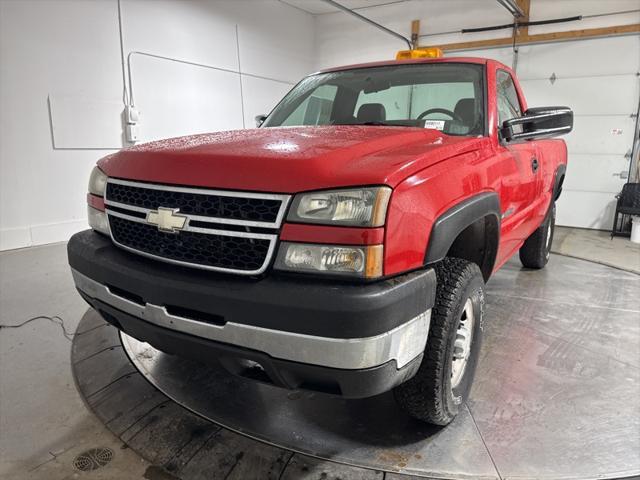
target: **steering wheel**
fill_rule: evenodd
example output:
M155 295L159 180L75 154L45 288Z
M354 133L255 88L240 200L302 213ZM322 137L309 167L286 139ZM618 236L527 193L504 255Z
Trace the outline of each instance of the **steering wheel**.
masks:
M441 113L449 116L453 119L461 123L464 123L464 120L458 115L454 112L450 110L443 108L432 108L422 112L417 118L417 120L421 120L425 117L431 114L436 113Z

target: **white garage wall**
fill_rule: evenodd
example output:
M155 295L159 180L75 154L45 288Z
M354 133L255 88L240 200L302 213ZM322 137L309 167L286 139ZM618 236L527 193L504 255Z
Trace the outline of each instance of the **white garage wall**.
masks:
M123 90L117 0L0 0L0 250L60 241L86 226L85 194L88 174L97 159L123 146L121 117ZM124 50L150 53L193 64L134 55L131 62L136 105L142 111L141 132L142 140L206 131L252 127L254 115L268 111L290 86L313 69L314 17L276 0L153 0L121 0Z
M575 111L575 129L566 138L569 154L569 167L563 195L560 199L557 222L562 225L601 229L611 229L616 194L625 181L619 174L629 169L630 158L624 156L632 146L635 119L630 116L636 112L640 90L640 35L596 39L519 47L517 73L530 106L570 105ZM473 1L415 0L408 2L358 10L364 15L409 37L411 19L421 19L421 33L426 34L509 23L509 14L493 0ZM317 41L319 68L330 66L393 58L397 50L406 48L403 43L343 13L317 15ZM584 1L563 0L532 0L531 21L639 9L637 0ZM640 12L585 19L581 21L528 28L531 34L640 23ZM430 36L421 39L421 45L507 37L510 29L469 35L460 33ZM513 48L497 48L474 51L450 52L446 56L475 56L492 58L511 66L514 59ZM557 78L550 82L553 73Z
M73 149L54 150L48 108L48 96L71 98L77 97L118 102L121 94L121 79L117 16L115 2L99 1L86 2L69 0L51 1L3 1L0 7L0 248L7 249L55 241L84 226L86 184L89 172L96 159L109 151ZM86 120L78 117L77 126Z
M121 0L125 51L170 57L173 61L135 54L131 55L131 70L135 104L142 114L140 129L142 141L187 134L255 126L253 116L270 110L286 90L313 69L314 21L312 16L276 0L237 0L233 1L181 0Z

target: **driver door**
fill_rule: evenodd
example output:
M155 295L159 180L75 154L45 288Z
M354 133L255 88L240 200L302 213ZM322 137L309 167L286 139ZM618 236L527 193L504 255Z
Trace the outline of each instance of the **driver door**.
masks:
M499 155L511 165L511 174L502 179L502 187L500 191L502 214L502 238L505 243L503 253L510 252L516 249L537 227L537 219L531 212L535 209L539 194L538 188L541 177L541 163L537 155L537 145L535 141L524 141L511 144L499 144ZM496 74L497 88L497 103L498 125L501 126L505 120L522 116L523 112L517 91L510 73L504 70L498 70Z

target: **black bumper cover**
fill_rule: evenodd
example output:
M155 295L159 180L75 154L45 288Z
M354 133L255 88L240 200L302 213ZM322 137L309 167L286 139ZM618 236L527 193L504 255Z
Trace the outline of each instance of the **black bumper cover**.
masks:
M69 266L92 279L149 303L185 309L228 321L278 330L334 338L362 338L381 334L401 325L433 306L436 277L432 270L419 271L371 284L344 284L313 279L287 277L273 274L262 278L250 278L200 271L151 260L119 249L107 238L92 231L84 231L73 236L68 245ZM86 301L100 312L105 319L126 333L161 350L208 363L218 363L232 373L288 388L301 388L337 394L352 398L372 396L388 390L412 377L419 367L421 355L399 370L394 360L370 369L345 370L276 359L264 353L218 342L159 327L82 294ZM252 362L258 363L262 369L257 368Z

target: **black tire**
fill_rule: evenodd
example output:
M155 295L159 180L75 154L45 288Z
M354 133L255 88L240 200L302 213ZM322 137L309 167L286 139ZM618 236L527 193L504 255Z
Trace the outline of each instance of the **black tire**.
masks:
M544 222L531 235L525 242L519 251L520 260L524 267L534 269L540 269L545 267L549 260L555 227L556 206L554 201L551 206Z
M480 270L476 264L457 258L446 258L436 266L437 286L435 304L432 311L429 333L423 359L418 371L414 377L394 389L394 396L401 408L414 418L436 425L446 425L453 420L468 397L474 375L482 340L482 333L484 317L484 280ZM468 359L456 387L452 387L453 355L458 329L464 322L463 316L468 299L474 316Z

